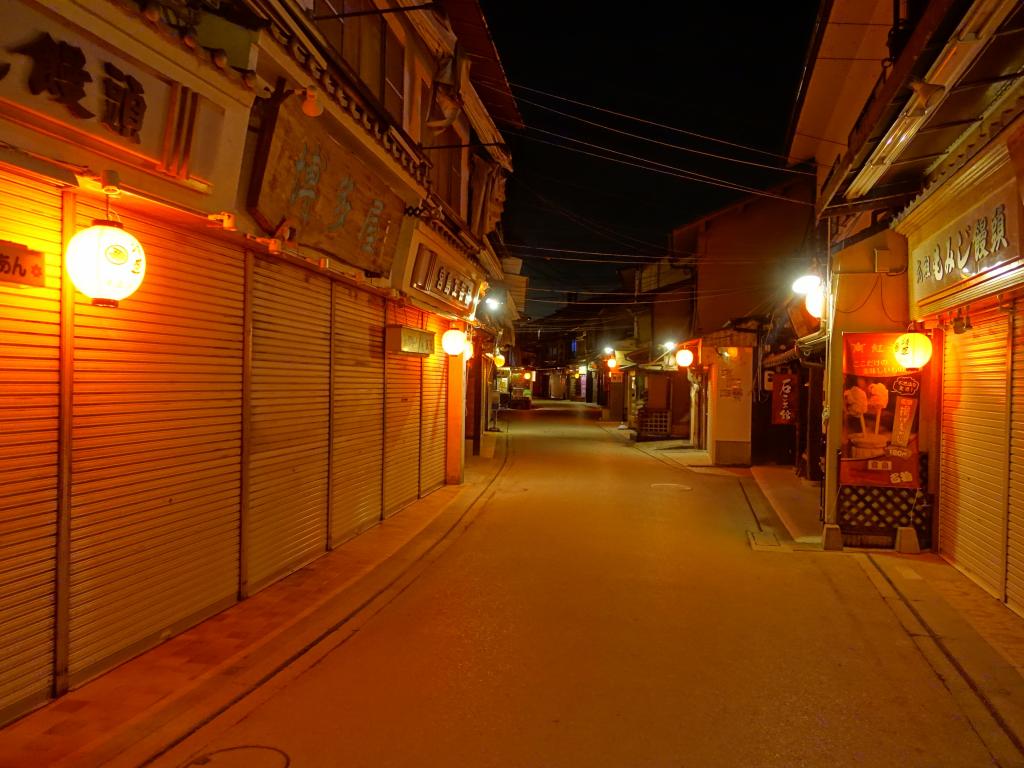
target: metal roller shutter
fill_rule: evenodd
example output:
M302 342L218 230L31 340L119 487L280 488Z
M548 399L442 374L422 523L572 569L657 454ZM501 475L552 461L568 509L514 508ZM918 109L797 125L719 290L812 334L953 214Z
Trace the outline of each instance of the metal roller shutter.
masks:
M227 606L236 599L238 579L238 539L241 448L244 251L206 234L199 223L193 230L120 211L125 226L138 237L147 253L147 273L140 290L115 309L95 307L79 294L75 306L69 672L72 685ZM80 227L105 214L79 202Z
M447 385L448 359L440 345L440 337L449 327L449 323L434 315L427 315L425 327L435 333L435 353L423 359L423 370L421 432L420 495L425 495L444 484L446 471Z
M1007 423L1007 369L1008 315L993 309L985 313L972 314L973 329L961 334L946 333L943 366L939 504L939 548L944 557L966 573L992 594L1002 599L1006 559Z
M1024 315L1017 306L1012 319L1013 325L1011 407L1008 536L1007 559L1007 602L1016 612L1024 614Z
M17 242L45 254L46 287L29 287L0 282L0 474L5 480L0 502L0 648L0 723L49 698L54 658L54 598L58 480L58 462L61 212L61 199L57 188L0 170L0 240Z
M418 356L388 352L386 356L385 430L384 459L384 513L389 516L418 498L419 491L421 395L422 359ZM407 308L392 308L389 312L388 323L420 328L422 324L422 315L418 310Z
M252 342L251 429L246 546L246 577L250 592L304 565L326 550L327 540L331 317L331 285L329 279L293 265L268 259L256 259L252 293L253 338Z
M384 299L357 288L338 283L334 287L334 334L332 367L333 421L331 464L331 501L330 534L332 546L358 533L380 520L382 516L384 383Z

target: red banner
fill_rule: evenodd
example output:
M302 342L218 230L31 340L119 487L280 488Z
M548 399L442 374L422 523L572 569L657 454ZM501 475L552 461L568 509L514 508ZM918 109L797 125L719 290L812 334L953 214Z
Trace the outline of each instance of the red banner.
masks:
M799 398L799 378L798 374L784 373L774 375L772 386L772 417L771 424L776 425L782 425L795 424L798 420Z
M895 360L892 349L900 333L844 333L842 446L838 481L844 485L868 485L909 488L919 488L919 464L917 430L918 395L920 388L920 372L907 373Z

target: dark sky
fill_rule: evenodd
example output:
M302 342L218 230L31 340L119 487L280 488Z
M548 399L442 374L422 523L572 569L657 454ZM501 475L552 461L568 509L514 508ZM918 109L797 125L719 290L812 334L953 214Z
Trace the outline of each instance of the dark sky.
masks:
M527 314L535 318L549 313L562 298L561 291L615 288L615 266L562 260L599 257L539 250L549 248L651 255L664 250L670 229L740 198L744 193L599 159L544 143L570 145L582 151L606 154L608 149L734 183L764 188L780 178L774 171L707 157L616 133L557 114L554 110L660 142L769 165L782 163L781 158L706 140L571 103L567 99L772 153L781 153L819 0L788 0L782 3L684 3L670 2L602 4L561 0L480 0L526 126L525 132L500 126L509 141L514 164L502 226L511 254L525 257L531 288Z

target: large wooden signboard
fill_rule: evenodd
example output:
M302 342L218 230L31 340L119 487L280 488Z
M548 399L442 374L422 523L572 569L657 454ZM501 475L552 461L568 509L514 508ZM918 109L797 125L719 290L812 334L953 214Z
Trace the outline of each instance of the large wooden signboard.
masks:
M293 95L284 97L276 112L265 119L249 199L249 210L267 233L328 254L373 274L388 275L394 258L399 227L405 206L401 198L352 150L329 132L329 117L310 117L301 112L301 99Z

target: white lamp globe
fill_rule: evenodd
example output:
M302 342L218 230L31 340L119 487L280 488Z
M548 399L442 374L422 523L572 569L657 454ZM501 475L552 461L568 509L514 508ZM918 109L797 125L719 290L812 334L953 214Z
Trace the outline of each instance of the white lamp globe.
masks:
M442 348L446 354L454 356L462 354L466 348L466 336L465 332L455 329L451 329L444 333L441 340Z
M77 233L69 242L66 253L66 266L70 279L78 290L91 299L94 305L116 307L120 301L134 293L142 283L145 275L146 262L144 250L138 240L124 229L120 223L109 221L95 221L92 226Z

